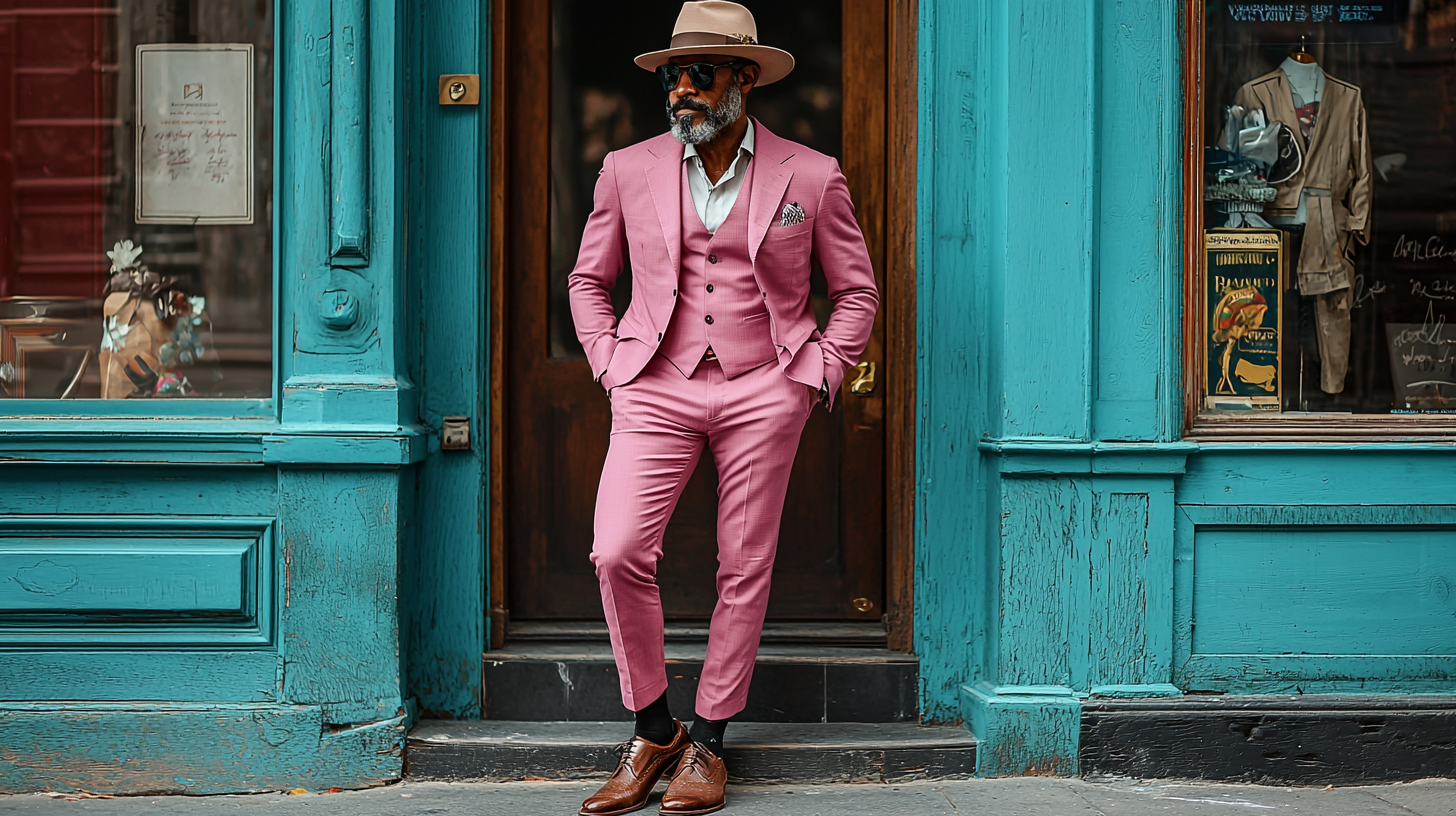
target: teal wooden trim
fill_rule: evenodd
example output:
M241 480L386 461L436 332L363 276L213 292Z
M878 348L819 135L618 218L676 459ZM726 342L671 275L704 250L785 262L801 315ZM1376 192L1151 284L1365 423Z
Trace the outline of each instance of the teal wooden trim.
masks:
M1204 691L1244 694L1314 693L1327 694L1339 693L1400 694L1451 692L1456 686L1456 655L1427 656L1394 654L1388 655L1273 655L1264 654L1209 654L1191 656L1177 671L1177 685L1191 692Z
M363 788L398 780L402 776L405 729L402 715L341 729L327 728L323 710L314 706L219 705L113 706L74 703L61 705L0 705L0 729L5 735L6 762L0 763L0 793L105 791L116 794L220 794L299 788L320 792L332 787Z
M369 170L371 159L369 148L369 48L368 0L331 0L332 34L329 41L331 70L330 91L332 101L329 145L331 194L329 199L331 226L331 262L336 266L363 266L369 263ZM332 306L336 311L334 321L347 321L350 295L346 290L337 290L341 296Z
M1283 506L1238 505L1234 506L1180 504L1179 508L1192 524L1198 526L1225 527L1241 526L1334 527L1362 526L1429 527L1443 529L1456 526L1456 505L1321 505Z
M1010 475L1101 474L1180 474L1184 472L1188 456L1198 450L1196 445L1184 442L1115 443L1041 439L998 440L987 439L977 443L978 450L997 457L1000 473Z
M1198 505L1381 505L1441 505L1452 501L1456 488L1456 449L1448 445L1385 443L1341 445L1312 444L1295 446L1249 444L1236 446L1201 444L1198 455L1189 458L1187 473L1179 483L1179 504Z
M93 417L99 420L124 417L157 419L222 418L257 419L277 416L274 400L156 398L141 400L102 400L98 399L52 400L21 399L0 401L0 439L10 424L17 421L47 418L80 420Z
M960 687L965 721L977 741L977 775L985 777L1028 775L1075 776L1078 771L1078 750L1082 702L1074 696L1060 693L1048 694L1044 686L1013 687L978 684Z
M0 467L0 515L68 514L164 516L205 513L216 516L270 517L276 514L278 503L277 469L269 467L217 467L174 464L143 466L88 461L75 464L28 463L25 467Z
M922 717L930 721L954 721L961 717L960 685L993 670L996 599L993 584L997 566L995 474L974 451L975 441L994 431L989 403L990 383L999 379L1001 333L988 330L1000 320L1000 281L991 271L1004 266L1006 209L1002 205L1007 185L1007 134L1002 126L1008 91L1008 65L997 53L1006 43L1007 4L927 1L919 3L918 110L959 112L923 117L918 131L916 246L917 291L915 581L915 651L921 658Z
M411 376L418 385L420 421L434 432L448 415L470 418L473 442L469 451L440 451L432 435L430 451L415 471L413 546L403 563L404 621L409 690L426 716L466 718L480 717L481 660L487 645L487 464L489 458L488 355L489 286L498 271L488 268L489 204L489 4L465 0L436 0L414 6L408 21L410 51L406 59L410 157L408 196L411 218L409 313ZM449 73L480 73L482 96L479 106L441 106L438 102L438 76Z
M175 427L159 428L157 423L147 423L146 427L127 427L122 423L96 423L96 427L85 426L64 431L46 427L46 423L26 424L26 430L0 434L5 443L0 462L97 465L102 463L224 465L292 464L399 467L423 460L433 439L424 428L401 428L392 433L371 432L367 429L312 430L301 433L290 432L268 423L268 430L227 422L211 423L180 423Z
M285 663L275 650L230 648L222 651L207 650L91 644L87 649L41 649L29 646L0 648L0 700L16 702L56 700L69 701L119 701L273 702L281 699L279 688ZM6 731L0 719L0 734Z
M0 515L0 572L11 579L0 584L0 646L60 647L104 643L115 646L271 647L274 643L274 611L276 596L273 572L275 553L272 518L36 516Z

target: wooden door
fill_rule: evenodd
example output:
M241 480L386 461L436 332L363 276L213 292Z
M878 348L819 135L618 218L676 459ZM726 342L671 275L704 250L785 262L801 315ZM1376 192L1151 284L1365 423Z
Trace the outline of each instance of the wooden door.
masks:
M604 15L596 0L523 0L507 5L497 64L506 70L497 81L503 171L504 269L495 277L504 323L494 334L501 346L494 358L505 363L502 474L510 618L517 620L593 620L602 617L598 587L590 560L594 501L610 432L609 404L575 338L567 301L566 278L575 261L598 170L606 153L665 131L664 95L654 76L631 63L634 55L664 46L681 0L654 0L622 6L618 14ZM780 620L877 620L884 612L884 391L852 396L846 388L832 414L817 409L805 429L789 486L768 616ZM883 292L887 30L884 0L805 0L754 7L761 41L789 49L798 63L788 79L749 94L747 109L773 132L840 158ZM706 452L668 526L658 580L668 618L706 619L714 605L716 472ZM821 273L815 270L814 307L822 328L830 310ZM864 360L883 361L883 321L879 319ZM614 295L619 316L630 299L630 274L625 271Z

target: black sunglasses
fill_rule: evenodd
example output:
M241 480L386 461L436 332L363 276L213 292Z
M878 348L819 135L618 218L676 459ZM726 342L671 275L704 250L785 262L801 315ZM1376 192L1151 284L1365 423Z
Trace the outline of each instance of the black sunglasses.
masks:
M685 69L692 83L701 90L709 90L714 86L717 68L728 67L736 71L748 63L738 61L731 61L718 64L713 64L704 62L681 65L669 63L660 66L655 70L665 92L670 91L677 86L682 73Z

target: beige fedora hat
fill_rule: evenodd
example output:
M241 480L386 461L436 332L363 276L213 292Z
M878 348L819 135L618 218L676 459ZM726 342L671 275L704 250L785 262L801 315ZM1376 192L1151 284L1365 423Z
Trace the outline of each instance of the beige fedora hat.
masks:
M766 85L785 77L794 67L794 58L787 51L758 44L757 28L752 13L742 5L724 0L697 0L684 3L676 22L668 49L645 53L635 58L635 64L652 72L678 55L717 54L740 58L757 63L761 69L757 85Z

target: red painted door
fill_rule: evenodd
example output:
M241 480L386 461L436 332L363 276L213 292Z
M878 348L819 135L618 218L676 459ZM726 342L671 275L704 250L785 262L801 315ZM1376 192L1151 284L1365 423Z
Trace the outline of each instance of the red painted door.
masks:
M115 29L117 10L109 0L0 0L0 296L99 296L107 273L102 234L105 197L118 191L112 135L119 123L116 107L118 72Z

